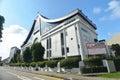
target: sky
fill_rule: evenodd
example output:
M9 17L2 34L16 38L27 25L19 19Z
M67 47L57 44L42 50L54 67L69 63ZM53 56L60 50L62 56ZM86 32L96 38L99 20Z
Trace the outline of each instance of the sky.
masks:
M26 38L32 26L33 22L37 15L39 13L48 18L53 19L55 19L64 16L69 13L76 9L80 9L92 22L96 24L97 28L96 32L98 33L98 38L99 40L104 39L107 41L113 36L117 33L120 32L120 26L119 28L120 22L120 0L75 0L53 0L0 0L0 15L4 16L5 20L3 34L2 42L0 44L0 56L2 56L2 59L9 57L11 47L17 46L19 49L20 47Z

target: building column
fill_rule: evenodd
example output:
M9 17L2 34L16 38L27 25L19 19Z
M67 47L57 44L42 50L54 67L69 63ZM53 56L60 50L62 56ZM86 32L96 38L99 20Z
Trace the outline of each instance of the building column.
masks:
M85 56L83 52L82 46L83 48L82 44L82 40L81 36L83 36L81 34L80 27L78 23L76 23L75 27L77 28L76 33L79 46L78 51L81 56L81 59L84 60Z

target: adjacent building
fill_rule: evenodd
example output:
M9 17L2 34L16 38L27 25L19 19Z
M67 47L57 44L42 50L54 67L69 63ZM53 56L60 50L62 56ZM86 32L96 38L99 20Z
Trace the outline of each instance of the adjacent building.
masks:
M76 56L80 56L82 60L88 56L89 55L88 51L86 47L86 43L93 42L97 39L98 34L96 32L96 26L92 21L88 19L88 17L83 14L81 10L77 9L63 17L55 19L52 19L52 20L45 17L40 14L38 14L34 21L30 31L26 39L21 46L21 50L22 52L24 51L26 47L30 46L35 42L41 42L43 47L45 48L44 60L45 59L58 58L63 57L68 58L66 57Z
M109 40L107 42L108 45L116 44L120 44L120 33L118 33L115 35Z
M10 54L8 60L9 58L8 62L12 61L11 60L14 56L14 54L19 53L20 53L20 49L16 47L12 47L10 51Z

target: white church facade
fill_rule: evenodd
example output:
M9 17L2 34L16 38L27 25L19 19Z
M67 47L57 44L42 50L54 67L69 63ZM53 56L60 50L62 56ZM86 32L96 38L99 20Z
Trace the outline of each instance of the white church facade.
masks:
M52 19L52 20L45 17L39 14L37 16L33 23L32 27L26 39L22 45L21 48L21 52L23 52L24 51L26 47L30 46L35 42L41 42L42 45L45 49L44 59L58 58L63 57L68 58L66 57L77 56L81 56L81 58L82 60L88 56L89 55L88 51L86 47L86 43L93 42L94 42L95 38L96 40L98 35L97 36L96 29L97 29L95 24L90 20L78 9L70 13L63 17L56 19Z

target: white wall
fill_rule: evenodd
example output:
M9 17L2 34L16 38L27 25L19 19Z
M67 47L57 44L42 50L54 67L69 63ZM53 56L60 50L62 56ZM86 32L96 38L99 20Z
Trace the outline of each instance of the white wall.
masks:
M86 43L90 42L94 42L94 39L97 39L97 35L95 31L95 28L94 30L92 26L87 24L84 22L79 22L78 27L79 25L79 33L80 31L79 35L81 39L82 53L84 56L84 58L87 57L88 53L88 51L86 47Z
M71 56L78 55L78 45L76 37L75 26L76 25L71 25L70 27L66 29L67 33L67 40L66 38L67 42L66 40L67 44L67 47L69 47L69 53L66 55Z
M55 34L51 37L52 41L52 50L51 48L52 52L52 57L62 57L61 50L61 44L60 33L56 33L58 34Z

